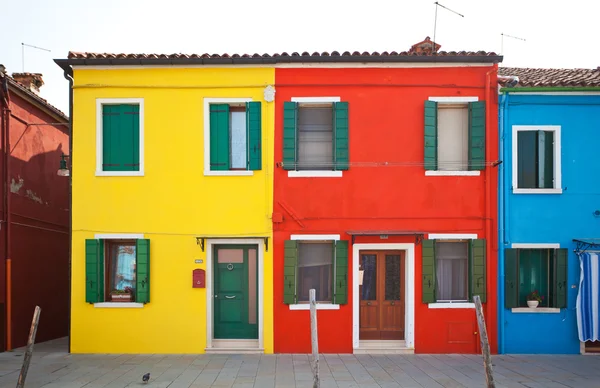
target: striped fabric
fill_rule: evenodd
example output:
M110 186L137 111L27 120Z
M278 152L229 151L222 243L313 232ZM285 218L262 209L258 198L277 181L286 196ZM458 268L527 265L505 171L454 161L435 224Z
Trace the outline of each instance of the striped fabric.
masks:
M596 341L600 340L600 258L598 253L583 252L579 254L580 264L580 283L579 292L577 298L577 313L578 333L580 341Z

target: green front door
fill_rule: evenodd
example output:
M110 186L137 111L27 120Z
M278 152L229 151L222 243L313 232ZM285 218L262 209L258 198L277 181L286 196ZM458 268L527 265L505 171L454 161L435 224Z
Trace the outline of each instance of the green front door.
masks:
M258 333L258 247L254 245L215 245L214 250L214 327L214 339L258 339Z

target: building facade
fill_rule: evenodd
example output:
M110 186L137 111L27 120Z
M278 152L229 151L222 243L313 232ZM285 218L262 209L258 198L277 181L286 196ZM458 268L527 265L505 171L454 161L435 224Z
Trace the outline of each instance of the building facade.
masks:
M600 174L596 156L600 125L600 74L598 70L575 69L571 70L500 68L502 88L499 102L500 118L500 158L503 162L500 167L499 236L499 352L504 353L531 353L570 354L593 351L599 345L578 334L582 328L578 326L577 311L587 313L587 307L579 304L579 300L586 295L581 286L589 281L580 271L590 260L589 254L599 250L600 224L598 198L600 186L594 178ZM599 309L589 309L597 326ZM528 300L538 302L535 308L528 306Z
M75 155L72 162L73 212L71 324L71 353L142 353L273 352L272 235L273 105L270 90L274 82L273 68L238 68L211 66L185 66L191 62L183 56L172 64L157 56L149 57L147 68L141 58L133 61L112 55L70 53L69 58L55 61L73 77L73 147Z
M68 334L69 261L69 181L57 174L62 155L69 155L69 120L63 113L40 96L40 89L44 84L42 75L37 73L13 73L12 77L4 72L4 67L0 66L0 131L2 155L0 167L4 190L0 194L2 205L2 227L0 231L0 351L9 350L26 345L32 318L36 304L42 308L42 315L36 338L38 342L64 337Z
M481 295L492 351L496 352L497 204L497 103L496 70L501 57L484 53L431 53L432 43L429 38L403 53L333 55L318 64L276 66L274 203L273 208L274 249L274 348L276 353L310 353L309 289L316 289L320 353L398 352L437 353L476 353L480 351L477 323L472 296Z

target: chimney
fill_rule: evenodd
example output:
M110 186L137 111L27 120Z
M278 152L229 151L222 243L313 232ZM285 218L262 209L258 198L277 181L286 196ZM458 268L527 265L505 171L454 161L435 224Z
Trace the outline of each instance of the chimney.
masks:
M42 77L42 74L38 73L29 73L13 73L12 76L15 80L21 84L34 93L40 95L40 89L44 84Z
M437 53L441 46L436 41L434 50L434 43L428 35L424 40L420 42L415 44L410 48L409 53L414 54L432 54L432 52Z

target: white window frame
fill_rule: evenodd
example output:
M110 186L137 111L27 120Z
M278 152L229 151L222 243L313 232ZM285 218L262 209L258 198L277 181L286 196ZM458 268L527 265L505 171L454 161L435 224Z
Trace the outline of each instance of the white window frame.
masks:
M143 308L145 304L134 302L100 302L93 304L94 308ZM125 240L131 240L144 239L144 234L95 234L94 239L101 240L108 240L112 239Z
M203 98L204 110L204 176L254 176L254 170L212 171L210 168L210 104L215 104L219 103L221 104L244 103L255 101L251 98Z
M459 301L451 301L437 302L427 304L429 309L463 309L465 308L470 309L475 309L475 304L471 302ZM428 235L428 239L433 240L470 240L478 238L478 234L463 234L441 233L431 233ZM434 257L434 261L438 259Z
M290 240L299 241L299 242L306 241L330 241L334 243L340 240L340 234L308 234L304 235L300 234L294 234L290 236ZM339 310L341 305L330 303L322 303L316 302L316 310ZM289 310L310 310L310 303L297 303L289 305ZM335 265L334 261L332 259L332 265Z
M343 171L339 170L339 171L330 170L332 171L322 170L304 170L300 171L288 170L288 177L293 178L313 177L336 178L343 177ZM341 97L337 96L338 97L333 96L329 97L292 97L290 102L305 103L333 103L341 101ZM335 132L335 128L331 129Z
M460 97L448 96L440 96L438 97L429 97L428 100L442 104L446 103L447 104L466 103L479 101L479 98L476 96L464 96ZM477 170L473 171L460 171L438 170L425 170L425 176L481 176L481 171Z
M512 192L515 194L562 194L561 155L561 125L512 125ZM554 132L554 188L550 189L518 188L518 132L523 131L538 131L538 130Z
M95 176L144 176L144 98L96 98L96 167ZM115 105L118 104L135 104L139 105L139 171L103 171L103 111L102 107L105 105Z

